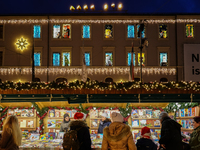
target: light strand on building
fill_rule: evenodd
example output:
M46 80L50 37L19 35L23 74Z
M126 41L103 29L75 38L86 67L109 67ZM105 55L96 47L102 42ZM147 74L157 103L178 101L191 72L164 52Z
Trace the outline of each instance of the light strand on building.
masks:
M130 68L128 67L117 67L107 68L104 67L100 68L87 68L87 74L90 75L128 75L130 71ZM47 74L47 69L49 73L51 75L82 75L82 68L41 68L36 68L35 70L35 74L38 75L42 75ZM176 69L174 68L151 68L143 67L142 71L144 75L157 75L155 74L175 75L176 73ZM0 75L28 75L32 74L32 68L0 68ZM140 67L134 67L134 71L135 75L139 75L140 73Z
M91 20L83 19L10 19L6 20L0 20L0 24L40 24L55 23L60 24L58 23L63 23L80 24L88 23L91 24L102 24L106 23L117 24L135 24L140 23L140 20L130 19L114 19L108 20L110 19L105 20L101 19L89 19ZM176 19L178 20L172 19L156 19L158 20L153 19L149 19L145 21L147 22L145 23L149 24L153 24L166 23L170 23L174 24L175 22L180 23L200 23L200 19Z

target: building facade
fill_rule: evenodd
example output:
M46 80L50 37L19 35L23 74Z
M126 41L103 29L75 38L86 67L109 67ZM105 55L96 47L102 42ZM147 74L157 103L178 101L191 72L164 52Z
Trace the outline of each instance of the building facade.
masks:
M33 50L34 54L35 76L38 80L47 82L50 81L62 80L73 81L82 79L82 65L84 59L87 70L87 77L92 80L121 82L129 80L129 72L132 56L134 67L134 77L140 80L140 60L142 59L142 82L159 81L179 81L184 80L184 53L183 55L184 44L199 44L200 38L199 32L200 32L199 16L192 15L148 16L122 15L77 15L75 16L0 16L0 79L3 81L7 80L14 81L31 81L32 77L31 73ZM144 28L141 34L142 38L146 38L148 45L143 45L142 53L140 53L140 35L138 35L140 24L140 20L144 20ZM131 53L132 49L133 44L133 53Z

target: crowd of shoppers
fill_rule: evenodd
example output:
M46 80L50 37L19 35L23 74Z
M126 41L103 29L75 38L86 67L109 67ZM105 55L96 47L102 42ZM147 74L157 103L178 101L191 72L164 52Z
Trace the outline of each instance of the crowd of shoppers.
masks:
M161 112L159 119L162 125L161 130L161 137L159 141L160 146L158 147L152 140L151 135L150 128L144 126L141 130L141 137L135 145L130 127L122 122L124 121L122 114L114 112L111 115L111 120L109 120L107 114L103 112L101 122L99 126L98 132L103 134L102 150L200 150L200 117L194 117L193 120L194 131L193 132L190 139L189 144L181 142L183 137L185 136L181 134L181 125L174 120L170 118L166 112ZM65 150L71 149L76 150L91 150L91 142L89 128L85 121L86 115L82 113L77 112L74 116L74 120L70 121L68 114L65 114L63 122L61 126L61 130L66 132L63 139L63 148ZM22 136L17 117L15 116L8 116L3 127L2 137L0 141L0 150L18 150L21 144ZM71 134L71 131L76 131L72 133L76 136L68 141L75 142L76 148L69 147L70 143L64 143L69 140L65 140L66 136Z

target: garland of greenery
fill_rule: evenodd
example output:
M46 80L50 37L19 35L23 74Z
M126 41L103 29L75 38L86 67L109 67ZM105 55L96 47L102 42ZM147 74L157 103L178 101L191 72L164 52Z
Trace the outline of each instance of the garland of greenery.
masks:
M172 81L168 82L151 82L147 83L135 82L125 82L117 83L113 82L107 83L108 82L89 81L85 82L77 80L78 81L72 82L63 82L57 83L53 81L54 82L47 82L49 83L43 82L24 82L26 83L16 82L7 81L5 82L0 82L0 89L4 90L8 89L21 90L42 89L48 89L52 90L57 89L91 89L108 90L115 89L120 90L137 89L156 90L172 89L176 89L200 91L200 82L184 82L186 81L176 82Z

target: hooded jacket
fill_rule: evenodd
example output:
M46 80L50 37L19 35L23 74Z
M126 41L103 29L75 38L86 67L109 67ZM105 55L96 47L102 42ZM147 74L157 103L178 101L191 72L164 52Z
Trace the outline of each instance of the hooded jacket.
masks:
M182 126L174 120L170 119L172 118L166 117L165 117L162 122L161 135L161 139L160 137L159 143L165 145L166 149L164 150L182 150L183 148L182 143L181 132L181 128Z
M189 145L191 146L191 150L200 150L200 126L195 129L194 130L192 134L191 133L190 138Z
M99 125L98 132L99 133L103 133L103 129L106 127L107 127L111 124L111 120L107 118L106 119L105 121L101 121Z
M110 147L110 150L137 150L136 146L135 145L131 131L129 126L124 124L120 122L112 122L109 127L104 128L103 133L103 139L102 146L102 150L108 150L108 147Z
M69 125L70 126L70 130L77 130L77 137L80 143L80 149L78 150L91 150L91 141L90 137L89 128L85 122L83 121L71 121Z

